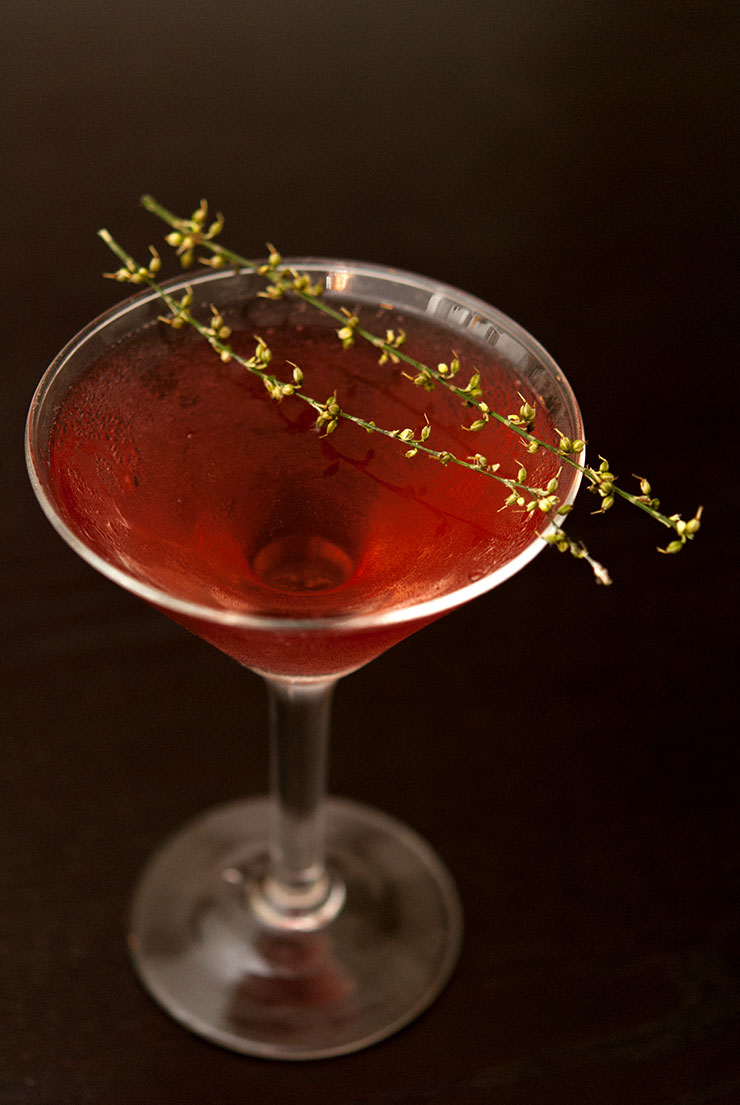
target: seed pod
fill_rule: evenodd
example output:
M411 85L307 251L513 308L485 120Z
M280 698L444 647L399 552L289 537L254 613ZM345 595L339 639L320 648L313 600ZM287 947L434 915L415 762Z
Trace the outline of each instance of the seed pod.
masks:
M683 543L679 540L674 540L664 549L657 549L661 552L667 554L674 554L680 551L683 547Z

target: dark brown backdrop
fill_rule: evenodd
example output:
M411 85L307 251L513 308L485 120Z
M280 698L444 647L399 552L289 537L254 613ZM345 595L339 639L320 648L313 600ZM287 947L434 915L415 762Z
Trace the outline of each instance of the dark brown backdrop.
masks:
M740 1101L739 876L734 664L734 274L737 21L732 3L545 0L280 3L6 2L3 12L3 313L2 706L5 719L0 766L0 1102L5 1105L299 1101L359 1105L556 1105L729 1105ZM297 1067L241 1058L197 1040L164 1016L137 986L124 947L126 900L139 867L164 834L210 803L264 786L264 701L258 680L93 574L51 532L29 491L21 458L22 420L35 383L58 347L118 293L97 274L110 263L93 232L103 223L138 251L160 231L135 205L144 189L187 211L204 195L228 214L229 240L256 254L270 237L286 252L360 257L404 266L465 287L521 320L561 361L581 400L592 446L624 477L645 472L671 511L707 506L702 538L675 560L654 553L662 534L626 508L594 520L582 504L583 533L617 580L610 591L595 587L584 567L547 553L516 580L395 649L344 683L337 695L332 788L386 808L425 833L456 872L468 917L462 964L440 1002L402 1035L354 1057Z

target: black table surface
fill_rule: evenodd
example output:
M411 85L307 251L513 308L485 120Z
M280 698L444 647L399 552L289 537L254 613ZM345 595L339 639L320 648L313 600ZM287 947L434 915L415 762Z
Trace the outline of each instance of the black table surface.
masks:
M684 0L557 0L270 3L36 3L6 0L3 10L2 393L2 753L0 757L0 1098L1 1105L229 1102L680 1105L740 1103L740 886L735 711L735 339L733 250L737 243L736 5ZM94 231L103 224L139 253L161 228L136 205L144 190L186 213L205 195L227 214L227 242L258 256L269 238L286 253L365 258L431 274L494 303L531 329L564 367L582 403L592 455L604 454L625 483L646 474L669 512L706 507L701 536L677 558L655 553L665 534L626 505L594 519L589 496L571 522L615 577L612 588L596 587L584 565L548 552L504 586L416 635L341 683L336 695L331 790L395 813L428 838L454 871L466 911L466 938L458 971L435 1006L399 1035L354 1056L299 1065L240 1057L198 1039L166 1017L141 989L126 959L125 918L132 883L158 842L202 808L265 788L265 701L261 680L92 572L53 534L30 492L22 457L22 421L37 379L63 342L120 294L98 275L111 264Z

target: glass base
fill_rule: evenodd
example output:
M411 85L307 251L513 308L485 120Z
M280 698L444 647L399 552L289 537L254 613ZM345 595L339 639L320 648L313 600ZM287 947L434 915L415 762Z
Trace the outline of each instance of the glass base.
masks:
M417 834L385 813L344 800L329 799L326 811L327 865L337 887L344 886L346 896L337 916L316 931L283 930L266 922L249 902L258 894L266 864L266 839L270 807L266 797L217 807L198 818L165 843L146 868L134 898L129 946L139 975L152 996L175 1018L197 1034L237 1052L281 1059L312 1059L352 1052L391 1035L416 1017L440 994L458 958L463 917L454 883L440 860Z

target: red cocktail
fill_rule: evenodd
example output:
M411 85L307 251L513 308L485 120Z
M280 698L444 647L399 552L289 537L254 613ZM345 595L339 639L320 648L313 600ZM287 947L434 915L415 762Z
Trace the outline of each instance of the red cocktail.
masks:
M487 476L407 452L403 444L343 422L331 436L315 427L315 411L292 395L278 402L234 360L224 364L197 335L174 333L158 320L159 298L147 292L103 316L61 353L40 385L29 418L29 459L34 486L49 517L70 544L99 569L266 678L273 701L275 799L240 803L209 813L166 845L145 874L134 907L131 950L146 985L175 1016L197 1031L235 1050L294 1059L338 1054L378 1040L417 1015L440 990L454 963L461 932L454 886L439 861L413 833L384 815L322 796L328 702L334 682L439 615L503 581L538 553L546 515L502 508L509 489ZM309 393L322 399L334 393L343 408L390 430L431 425L430 446L462 457L481 451L513 479L525 458L530 485L543 488L558 472L558 458L544 449L528 457L512 430L492 420L479 435L465 429L472 417L449 390L414 387L402 365L378 363L378 349L361 341L342 351L334 324L302 301L260 299L258 276L209 273L191 279L196 307L216 303L233 330L232 345L248 355L258 334L273 351L273 365L298 364ZM326 301L347 307L369 331L406 330L408 352L423 363L449 362L454 355L479 372L487 405L508 415L525 400L537 408L537 437L557 445L556 427L571 438L583 437L577 406L562 375L547 354L517 325L473 297L419 277L351 262L293 261L324 286ZM570 470L560 477L560 498L574 497L578 475Z

